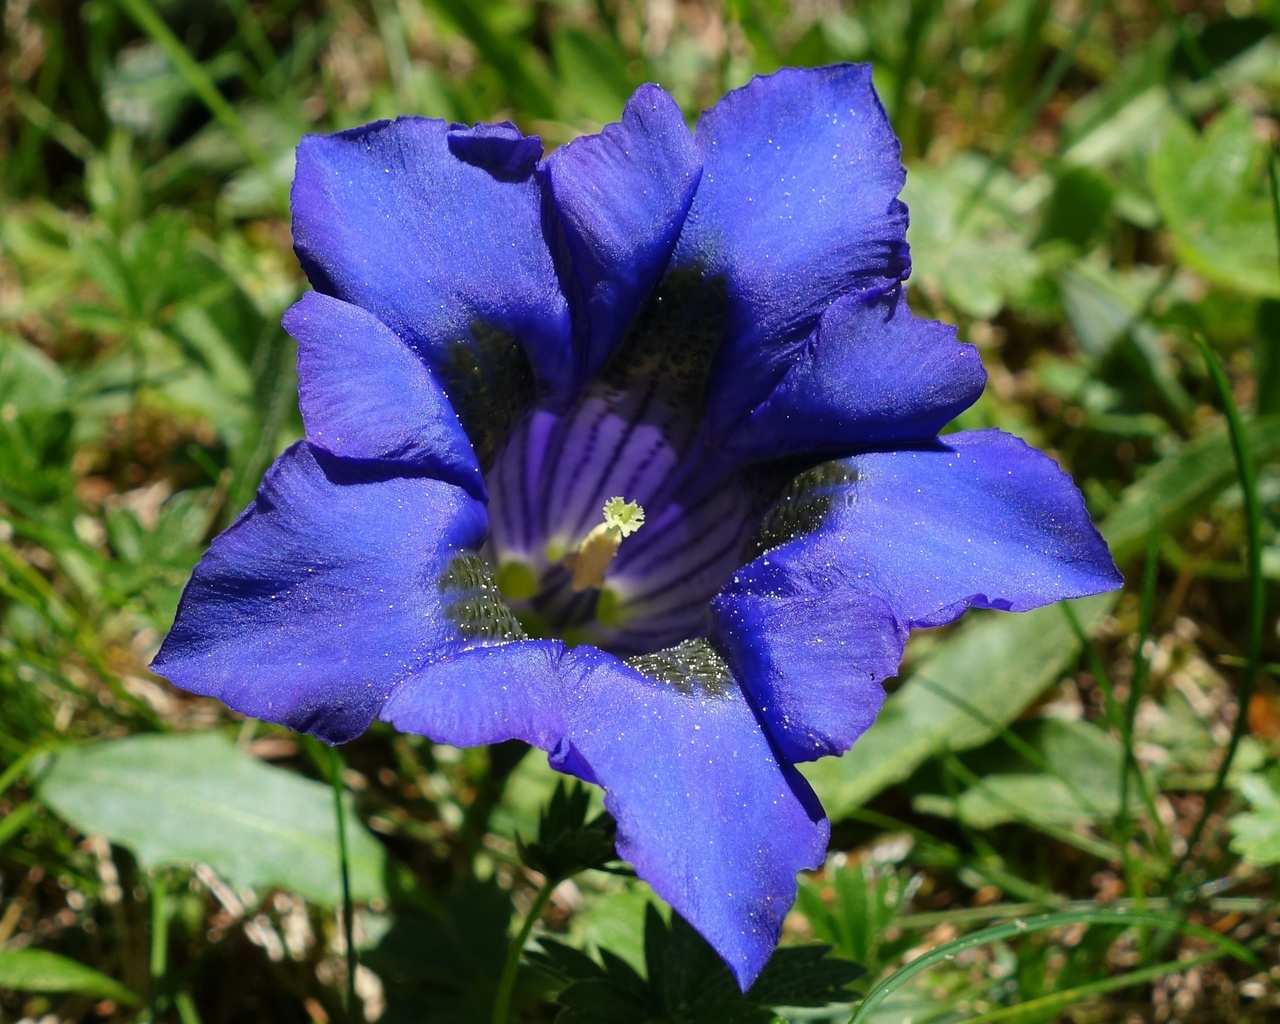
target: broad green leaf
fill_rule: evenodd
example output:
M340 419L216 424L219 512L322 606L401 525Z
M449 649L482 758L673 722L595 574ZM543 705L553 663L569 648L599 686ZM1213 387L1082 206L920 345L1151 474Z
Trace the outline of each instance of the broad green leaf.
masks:
M930 795L917 798L915 805L918 810L950 817L958 815L972 827L987 828L1013 821L1064 825L1113 817L1120 809L1119 783L1123 753L1118 743L1104 731L1087 722L1046 719L1036 724L1030 741L1044 757L1045 772L1005 772L984 774L980 783L962 793L957 801Z
M179 735L147 735L60 751L40 781L39 797L83 833L101 835L131 850L145 868L205 863L237 887L289 889L321 905L336 906L342 898L332 789L241 753L220 734L210 732ZM348 807L347 837L353 899L362 902L383 897L384 850Z
M648 906L656 900L649 886L639 879L597 874L584 876L575 880L582 894L582 907L572 915L565 938L576 948L588 951L606 949L639 970L644 964L644 924Z
M971 621L923 661L909 679L889 698L874 725L842 759L827 758L801 767L833 818L853 810L887 786L906 779L925 759L941 751L970 749L991 740L1051 686L1079 654L1079 644L1061 608L1052 606L1020 615L997 613L973 615ZM1114 607L1115 595L1102 595L1076 603L1076 611L1086 632L1090 630Z
M136 1005L140 1000L136 994L110 977L66 957L45 950L25 948L21 949L0 949L0 988L24 992L49 993L74 993Z
M1164 533L1175 529L1201 510L1237 478L1227 433L1222 430L1204 436L1187 445L1182 451L1159 462L1125 492L1119 503L1102 524L1102 531L1118 563L1122 565L1140 553L1152 526ZM1280 454L1280 414L1256 419L1245 425L1255 463L1261 465Z
M958 817L971 827L985 829L1015 821L1045 824L1068 825L1100 816L1092 807L1081 802L1074 790L1060 779L1047 774L1013 773L982 777L981 784L965 791L956 801L932 794L923 795L913 800L913 808L921 813L930 813L945 817ZM1107 802L1113 807L1119 803L1114 798Z
M1259 296L1280 297L1280 264L1275 227L1265 189L1265 149L1253 134L1249 112L1235 105L1217 116L1202 137L1180 116L1169 117L1162 141L1150 160L1148 175L1152 192L1172 236L1178 257L1208 280L1231 291Z

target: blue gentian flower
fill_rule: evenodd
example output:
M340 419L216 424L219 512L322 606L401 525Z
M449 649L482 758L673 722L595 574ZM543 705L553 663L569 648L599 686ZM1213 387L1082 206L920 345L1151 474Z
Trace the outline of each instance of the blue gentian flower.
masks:
M1122 582L1070 479L1048 458L999 430L937 434L978 397L986 378L977 352L945 324L915 318L902 295L910 267L899 148L864 65L780 71L728 94L689 131L673 99L654 85L636 91L619 122L543 157L540 142L508 124L466 126L409 117L301 142L292 197L296 250L313 287L283 320L299 346L300 403L307 436L275 461L252 504L199 562L154 668L182 687L335 743L356 738L374 719L457 746L519 739L547 751L555 768L604 787L623 858L712 943L745 988L768 960L796 891L795 873L823 861L830 825L794 764L845 751L873 721L912 627L946 624L971 607L1019 610L1115 588Z

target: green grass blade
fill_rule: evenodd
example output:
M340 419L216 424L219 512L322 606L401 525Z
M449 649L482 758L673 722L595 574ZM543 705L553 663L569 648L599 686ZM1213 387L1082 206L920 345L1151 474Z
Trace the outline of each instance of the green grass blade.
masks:
M204 1024L197 1008L191 996L186 992L181 992L174 998L175 1006L178 1012L180 1024Z
M1176 879L1182 875L1202 836L1209 817L1223 795L1228 775L1248 723L1248 708L1256 685L1261 658L1261 648L1265 618L1265 579L1262 569L1261 511L1255 466L1243 423L1221 365L1203 338L1196 336L1194 340L1207 364L1211 380L1219 396L1227 420L1232 449L1243 494L1246 523L1249 605L1245 659L1238 695L1238 711L1227 749L1203 808L1188 839L1187 846L1173 874Z
M141 1001L134 992L102 973L68 958L43 949L22 948L18 949L0 949L0 989L44 993L75 993L96 998L110 999L130 1005L138 1005Z
M522 48L514 46L490 25L485 5L474 5L468 0L439 0L438 7L501 75L513 95L519 95L524 106L531 113L541 117L554 117L557 105L554 99L530 69L526 56L532 54L531 48Z
M1273 149L1270 154L1268 166L1269 172L1270 195L1272 208L1273 224L1276 235L1278 260L1280 257L1280 170L1277 163L1277 152Z
M983 176L958 211L955 228L957 232L980 202L993 182L1000 169L1004 167L1019 142L1034 124L1036 119L1055 93L1060 82L1072 65L1077 51L1086 39L1096 17L1104 5L1106 0L1094 0L1078 24L1067 47L1058 54L1029 104L1024 109L997 155L988 165Z
M883 1001L918 975L939 963L952 960L960 953L973 948L1035 932L1077 924L1123 926L1145 925L1162 927L1198 937L1210 942L1225 954L1254 967L1258 965L1257 958L1245 947L1209 929L1154 914L1098 910L1052 913L1033 918L1017 920L988 928L944 944L910 962L876 985L859 1006L848 1024L862 1024Z
M1044 904L1028 903L999 903L986 906L969 906L951 910L922 912L897 916L894 920L894 927L906 930L927 930L945 924L960 928L973 924L1002 919L1009 919L1046 912ZM1265 898L1237 897L1209 897L1204 903L1213 912L1256 914L1273 907L1273 902ZM1162 896L1142 899L1122 898L1109 905L1110 909L1152 913L1180 909L1176 902ZM1094 910L1098 906L1093 900L1080 900L1064 903L1054 908L1060 912Z
M30 801L22 804L0 821L0 846L2 846L12 838L21 833L35 816L39 809L39 804L34 801Z
M1140 766L1133 751L1136 717L1150 667L1151 659L1146 650L1154 617L1155 594L1158 574L1160 534L1153 517L1148 539L1139 618L1139 627L1129 694L1125 705L1122 734L1126 752L1121 771L1121 802L1117 825L1122 831L1122 841L1126 846L1130 833L1129 804L1128 795L1131 776L1137 778L1148 813L1162 840L1162 850L1169 851L1169 840Z
M25 752L22 756L7 768L0 776L0 796L4 793L15 781L23 775L34 760L46 751L44 747L33 747Z
M269 164L267 157L234 107L225 99L203 67L199 64L147 0L116 0L143 32L165 52L179 73L217 121L236 141L250 160L261 167Z
M1015 1022L1038 1022L1078 1004L1087 998L1125 989L1219 959L1219 954L1213 953L1155 965L1058 992L1013 1006L1005 1007L965 1019L961 1024L1011 1024Z
M151 881L152 919L150 960L150 983L148 993L148 1004L152 1020L157 1020L161 1007L161 999L168 977L168 947L170 912L170 900L168 888L164 875L157 872Z
M351 893L350 872L342 775L343 760L335 747L329 747L330 780L333 789L342 895L342 904L347 973L346 984L347 1014L353 1019L362 1021L363 1015L356 989L357 954L354 939L354 906Z
M1068 621L1081 644L1091 671L1099 687L1104 693L1107 721L1118 731L1124 750L1124 763L1129 765L1129 771L1138 784L1140 794L1156 835L1157 845L1163 861L1167 863L1171 859L1169 852L1170 842L1167 830L1157 811L1150 783L1137 760L1133 748L1133 722L1127 719L1117 702L1110 678L1094 646L1069 602L1062 602L1061 606ZM1121 807L1125 807L1129 776L1125 774L1122 767ZM1121 846L1125 853L1126 864L1130 861L1126 834L1122 835Z

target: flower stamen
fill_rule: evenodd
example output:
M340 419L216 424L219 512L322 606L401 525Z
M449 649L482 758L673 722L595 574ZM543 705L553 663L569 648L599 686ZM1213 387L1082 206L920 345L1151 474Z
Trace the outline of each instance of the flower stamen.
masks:
M563 557L563 565L572 572L571 588L576 592L603 587L605 573L616 555L623 539L636 531L644 524L645 512L637 502L627 502L621 497L613 497L606 502L603 509L604 521L589 532L577 549Z

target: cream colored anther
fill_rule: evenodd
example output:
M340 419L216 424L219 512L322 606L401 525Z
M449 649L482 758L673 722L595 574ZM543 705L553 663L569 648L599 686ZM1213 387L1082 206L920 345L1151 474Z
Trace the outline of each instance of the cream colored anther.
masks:
M576 592L603 588L605 574L617 553L623 539L638 530L644 523L644 510L638 503L625 501L620 497L613 497L603 506L604 522L594 527L574 552L564 556L563 563L572 573L571 587Z

